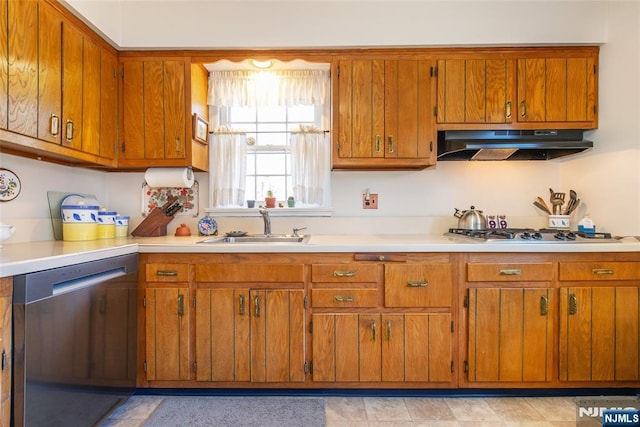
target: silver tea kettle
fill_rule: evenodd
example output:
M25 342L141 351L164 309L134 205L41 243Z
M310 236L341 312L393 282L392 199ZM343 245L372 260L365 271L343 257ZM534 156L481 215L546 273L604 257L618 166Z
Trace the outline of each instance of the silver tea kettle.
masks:
M471 206L469 210L460 211L459 209L455 208L454 216L458 218L458 228L462 229L473 230L479 230L487 228L487 222L486 218L480 210L476 210L474 206Z

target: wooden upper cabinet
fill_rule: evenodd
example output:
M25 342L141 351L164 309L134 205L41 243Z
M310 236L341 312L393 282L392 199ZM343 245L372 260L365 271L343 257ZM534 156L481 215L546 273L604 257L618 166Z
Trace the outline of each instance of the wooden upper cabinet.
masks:
M101 157L105 157L111 159L115 159L116 155L117 133L118 92L117 83L117 67L118 69L117 55L102 48L101 53L100 94L100 146L99 153Z
M564 124L568 127L589 129L597 127L597 52L590 54L583 53L576 56L567 54L562 56L522 58L517 59L517 121L523 123L537 123Z
M504 124L513 122L515 61L511 59L496 58L461 59L442 59L437 61L438 97L436 114L438 124L481 124L494 123Z
M0 0L0 101L0 129L7 129L8 88L8 63L9 59L8 52L8 27L7 23L8 15L8 0Z
M42 140L57 144L61 143L62 95L62 17L51 8L41 7L38 16L38 34L40 49L39 48L38 67L38 126L37 137Z
M155 165L175 166L186 165L187 109L186 78L187 62L183 59L154 59L136 60L123 61L123 139L120 147L119 166L134 166L143 167Z
M337 112L338 132L334 142L333 157L333 169L420 169L435 163L435 128L431 112L432 84L431 74L432 62L428 60L372 59L343 59L338 62L337 79L333 81L338 87L337 91L338 97Z
M62 39L62 53L63 57L62 74L63 99L62 106L63 115L62 118L62 144L67 147L82 150L83 123L83 38L81 33L70 25L63 24Z
M8 114L7 130L32 137L37 137L38 111L38 81L37 77L38 71L38 3L33 1L10 1L7 9L8 37Z

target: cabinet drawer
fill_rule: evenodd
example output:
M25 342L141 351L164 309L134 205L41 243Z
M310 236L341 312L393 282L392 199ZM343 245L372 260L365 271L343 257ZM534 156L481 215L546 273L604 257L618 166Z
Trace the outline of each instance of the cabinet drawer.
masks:
M559 264L559 280L564 281L591 281L624 280L636 280L640 279L640 263L634 262L564 262Z
M353 283L376 282L377 278L378 266L374 264L350 263L345 264L312 264L312 282L317 283Z
M493 282L508 281L552 281L554 277L554 263L469 263L467 266L467 281L472 282L489 281Z
M222 282L229 283L233 282L276 283L285 283L304 282L303 264L261 264L239 263L237 264L200 264L195 266L195 280L198 282Z
M337 289L312 289L312 307L316 308L325 307L335 308L352 307L376 307L378 295L377 289L355 289L351 288Z
M386 264L385 269L385 307L447 307L451 305L452 270L451 264L412 264L392 265Z
M154 264L146 264L145 277L147 282L185 282L189 281L189 264Z

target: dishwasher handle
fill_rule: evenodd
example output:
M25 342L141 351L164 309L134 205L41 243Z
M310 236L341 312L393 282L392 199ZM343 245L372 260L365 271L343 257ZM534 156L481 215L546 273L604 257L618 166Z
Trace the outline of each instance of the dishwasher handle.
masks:
M119 256L85 262L67 266L20 275L14 277L13 304L27 304L102 283L127 274L136 273L138 269L137 254L128 254Z

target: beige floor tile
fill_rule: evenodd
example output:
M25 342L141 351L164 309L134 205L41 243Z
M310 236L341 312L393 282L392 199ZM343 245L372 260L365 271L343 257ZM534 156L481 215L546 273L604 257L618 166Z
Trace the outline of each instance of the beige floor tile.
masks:
M393 397L389 398L379 397L371 398L365 397L364 402L368 421L392 421L396 422L401 421L411 421L411 418L402 398L397 398Z
M570 421L575 423L576 419L576 410L575 397L527 397L526 400L534 409L542 415L544 420L551 421Z
M139 420L131 419L107 419L105 422L98 424L102 427L142 427L146 420L142 419L143 420L137 419Z
M335 421L327 420L326 423L326 427L369 427L369 425L367 421Z
M415 427L415 426L414 422L410 421L369 421L368 424L369 427Z
M501 421L500 416L493 411L485 401L483 398L445 398L445 402L452 412L457 421L473 421L477 422L484 421Z
M113 412L109 415L108 420L146 420L150 415L164 399L164 397L158 396L132 396Z
M456 419L452 412L446 404L443 398L404 398L405 405L413 421L433 421L437 420L442 421L455 421Z
M327 397L325 400L325 409L327 421L334 421L338 422L343 421L365 421L365 426L367 418L364 401L364 398L358 397Z
M553 427L552 423L548 421L507 421L503 423L505 427Z
M503 398L484 398L484 400L487 404L495 413L499 415L501 420L508 421L542 421L546 419L524 398L518 397L507 397Z

